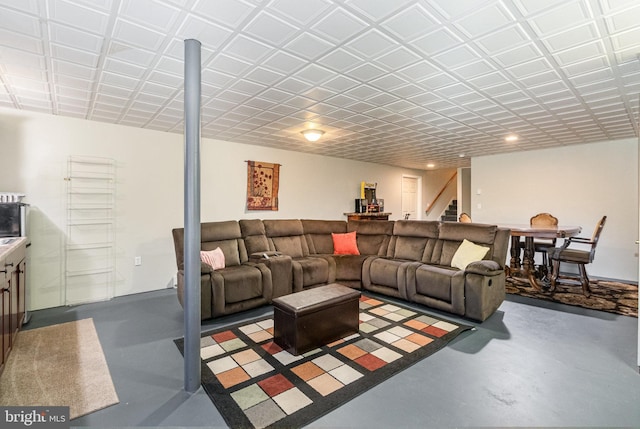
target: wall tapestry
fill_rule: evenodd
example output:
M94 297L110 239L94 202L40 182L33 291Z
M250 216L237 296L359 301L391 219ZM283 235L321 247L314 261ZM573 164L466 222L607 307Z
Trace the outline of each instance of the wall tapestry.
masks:
M266 163L268 162L247 161L248 166L247 175L247 210L265 210L278 211L278 205L279 171L280 164Z

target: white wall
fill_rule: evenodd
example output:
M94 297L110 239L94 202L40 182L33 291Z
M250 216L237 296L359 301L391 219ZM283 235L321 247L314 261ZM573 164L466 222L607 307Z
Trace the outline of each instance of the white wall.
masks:
M634 243L638 238L638 158L637 139L620 140L482 157L472 158L472 217L474 222L527 224L531 216L540 212L549 212L556 216L561 224L583 226L582 236L591 237L596 224L603 215L608 216L597 250L594 263L587 266L589 275L632 281L638 281L638 246Z
M64 279L63 273L66 211L66 189L67 161L69 156L97 156L115 159L117 163L116 245L118 277L115 294L124 295L163 288L171 284L176 270L171 228L183 226L183 136L179 135L69 118L0 108L0 191L26 193L26 202L32 205L31 228L31 256L29 272L30 310L63 305ZM211 221L250 218L292 218L345 219L343 212L354 212L354 201L359 195L361 181L378 182L377 195L385 200L385 211L392 212L392 219L401 218L401 180L403 174L421 176L423 171L405 169L255 146L203 139L201 147L201 165L202 221ZM279 211L246 211L246 159L282 164L280 178ZM134 267L134 256L142 256L142 266Z

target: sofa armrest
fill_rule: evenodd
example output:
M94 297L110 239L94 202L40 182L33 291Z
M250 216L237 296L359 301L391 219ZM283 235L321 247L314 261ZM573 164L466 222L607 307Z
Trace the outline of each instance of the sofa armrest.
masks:
M277 251L264 251L262 252L258 252L252 253L249 258L255 262L256 262L261 259L268 259L272 257L277 257L282 256L282 253Z
M480 261L472 262L465 268L465 273L470 273L474 274L483 275L493 276L504 272L504 269L496 262L492 260L482 260Z

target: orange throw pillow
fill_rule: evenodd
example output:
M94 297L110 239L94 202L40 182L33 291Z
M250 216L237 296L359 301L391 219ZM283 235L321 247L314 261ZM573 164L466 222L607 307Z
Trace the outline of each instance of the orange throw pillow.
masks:
M333 244L334 246L334 254L341 255L360 255L357 245L356 238L356 231L350 233L338 234L332 233Z

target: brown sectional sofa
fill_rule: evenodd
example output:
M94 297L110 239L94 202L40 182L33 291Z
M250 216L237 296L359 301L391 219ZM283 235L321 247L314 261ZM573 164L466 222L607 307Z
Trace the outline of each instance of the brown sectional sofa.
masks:
M204 320L268 304L276 297L333 282L398 298L479 321L485 320L500 306L505 296L505 266L510 230L491 225L467 223L407 220L385 221L281 220L250 220L202 223L201 250L212 250L219 246L225 255L226 267L216 271L203 262L201 272L201 315ZM482 261L471 262L463 271L451 266L452 259L463 239L488 248L487 254ZM332 233L355 232L359 255L334 255ZM178 227L173 232L178 271L178 297L182 305L184 287L183 264L184 230Z

